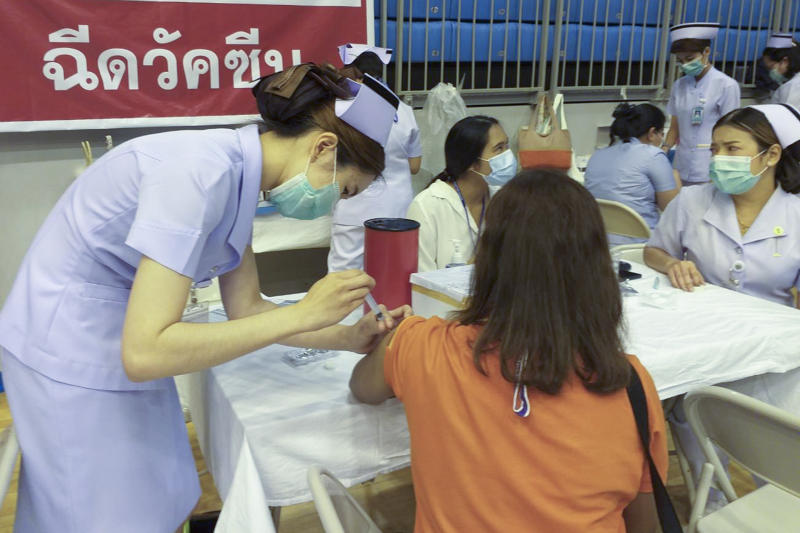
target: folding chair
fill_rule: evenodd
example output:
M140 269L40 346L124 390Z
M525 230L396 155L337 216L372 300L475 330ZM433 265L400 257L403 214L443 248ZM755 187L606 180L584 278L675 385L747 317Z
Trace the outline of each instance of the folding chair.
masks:
M644 243L639 243L637 244L626 244L615 246L610 248L610 252L612 259L620 261L632 261L640 264L644 264Z
M688 533L786 532L800 528L800 417L739 393L719 387L707 387L686 394L685 407L687 418L707 459L698 482L696 499L691 512ZM715 444L749 471L763 478L768 484L743 497L738 497L714 449ZM730 503L720 509L701 518L713 477Z
M322 467L312 466L307 473L307 478L318 514L325 533L382 533L379 528L347 490L335 477L332 473Z
M629 207L619 202L601 199L597 199L606 232L627 237L640 238L646 239L650 237L650 228L642 217L635 211Z

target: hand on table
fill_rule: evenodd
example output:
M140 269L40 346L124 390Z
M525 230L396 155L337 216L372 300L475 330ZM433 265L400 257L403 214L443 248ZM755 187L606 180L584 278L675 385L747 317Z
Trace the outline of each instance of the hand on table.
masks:
M367 353L373 349L381 340L386 335L405 319L413 314L411 307L407 305L402 306L390 311L385 306L379 305L383 316L383 320L376 320L375 314L371 312L365 315L354 325L347 329L350 337L350 351L358 353Z
M666 273L674 287L679 288L685 291L692 292L696 286L704 285L705 281L702 275L692 261L685 261L675 260L667 269Z
M310 322L311 330L318 330L338 323L353 311L363 304L366 296L375 285L374 279L360 270L349 270L328 274L312 286L304 298L297 305L303 308L305 315Z

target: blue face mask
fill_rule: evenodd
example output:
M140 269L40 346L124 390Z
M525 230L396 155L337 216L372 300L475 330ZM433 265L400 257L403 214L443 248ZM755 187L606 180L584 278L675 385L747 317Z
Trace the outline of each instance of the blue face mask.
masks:
M787 78L776 69L770 69L769 74L770 78L775 82L780 85L786 82Z
M681 64L680 68L685 75L690 76L696 76L700 75L703 71L705 67L700 57L687 63Z
M512 151L508 148L507 150L489 159L479 158L489 163L491 170L489 175L482 175L490 185L499 186L505 185L509 181L517 174L517 162Z
M753 188L767 168L766 166L762 171L755 175L752 174L750 169L752 160L758 157L766 151L765 150L753 157L743 156L713 156L710 165L710 177L715 186L721 191L727 194L741 194L746 192Z
M340 195L339 187L336 181L336 152L334 152L334 167L332 183L319 189L315 189L308 180L307 173L310 163L310 157L306 167L305 171L295 176L286 182L269 191L269 200L281 215L292 218L307 220L314 219L329 214Z

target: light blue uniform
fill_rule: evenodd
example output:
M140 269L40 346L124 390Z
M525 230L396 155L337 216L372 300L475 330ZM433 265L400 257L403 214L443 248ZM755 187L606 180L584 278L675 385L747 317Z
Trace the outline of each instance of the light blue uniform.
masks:
M585 185L595 198L615 201L625 204L641 215L651 229L655 227L659 219L659 212L654 193L674 190L677 186L673 174L672 168L664 152L657 147L641 143L638 139L634 138L627 143L619 141L613 145L595 152L590 159L585 174ZM645 240L613 235L609 235L609 240L612 245L640 242Z
M737 82L712 66L698 82L694 76L683 76L674 83L667 108L667 114L678 118L679 138L674 161L674 166L678 171L683 182L699 183L709 181L709 166L711 158L710 145L712 137L712 130L719 118L731 111L740 107L740 89Z
M800 198L777 187L745 235L741 235L731 197L715 188L712 184L682 189L665 210L647 245L662 249L675 258L682 258L685 252L687 259L693 261L707 282L786 305L792 305L793 297L790 291L792 287L800 287Z
M778 104L789 104L797 108L800 108L800 73L798 73L775 90L771 98L771 103Z
M121 361L121 335L130 289L141 257L145 255L176 272L201 282L237 268L251 237L263 159L256 125L236 130L183 131L146 136L125 143L97 160L70 186L45 221L28 252L0 316L0 336L10 404L23 454L16 532L76 532L140 531L172 533L190 512L201 493L173 378L137 383L128 380Z

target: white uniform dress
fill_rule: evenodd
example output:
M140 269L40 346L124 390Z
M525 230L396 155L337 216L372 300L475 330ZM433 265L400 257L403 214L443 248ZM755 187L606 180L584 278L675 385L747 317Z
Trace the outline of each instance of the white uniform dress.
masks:
M771 99L771 103L778 104L790 104L797 108L800 108L800 73L797 73L789 80L784 83L774 91Z
M800 287L800 197L786 192L778 186L745 235L741 235L731 197L710 184L682 189L664 212L647 245L662 249L675 258L685 257L694 262L707 282L786 305L792 305L793 297L790 291L792 287Z
M262 153L256 124L236 130L179 131L141 137L118 146L91 165L66 191L43 224L26 255L0 315L0 342L8 398L23 455L15 533L95 533L124 532L172 533L188 517L201 492L173 378L134 383L126 376L121 357L121 337L130 291L142 255L199 283L236 269L250 240L261 177Z
M381 177L375 180L368 188L352 198L338 201L334 209L330 251L328 258L328 267L331 272L352 269L363 269L364 239L364 221L374 218L403 218L413 197L409 159L421 156L422 152L419 135L419 130L411 107L400 101L397 113L397 122L392 126L385 150L385 169Z
M678 118L679 138L673 165L678 171L684 184L700 183L709 181L709 166L711 158L710 145L712 137L712 130L719 118L731 111L740 107L740 89L737 82L712 66L699 81L693 76L684 76L677 80L673 86L667 108L667 114Z
M469 212L465 213L464 205L455 189L449 184L441 180L437 180L416 196L409 207L407 218L420 222L418 272L424 272L444 268L452 261L454 249L453 239L460 241L460 249L466 260L474 256L475 247L480 230L477 223ZM490 195L494 194L500 187L489 186Z

